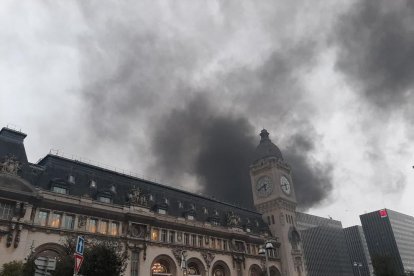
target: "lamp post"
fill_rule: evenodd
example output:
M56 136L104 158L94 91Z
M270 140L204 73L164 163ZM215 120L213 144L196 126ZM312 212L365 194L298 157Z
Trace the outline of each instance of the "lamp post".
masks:
M266 241L264 247L262 246L259 250L259 254L265 256L265 264L266 268L267 276L270 276L270 270L268 262L268 258L269 252L270 250L274 249L272 242L268 241Z
M362 267L362 263L360 262L358 262L354 261L353 264L354 267L357 267L359 276L361 276L360 267Z

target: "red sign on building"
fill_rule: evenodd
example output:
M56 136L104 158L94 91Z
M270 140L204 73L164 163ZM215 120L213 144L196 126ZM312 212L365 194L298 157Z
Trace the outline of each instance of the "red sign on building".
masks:
M381 209L383 210L379 210L380 217L383 218L387 217L388 216L387 213L386 209Z

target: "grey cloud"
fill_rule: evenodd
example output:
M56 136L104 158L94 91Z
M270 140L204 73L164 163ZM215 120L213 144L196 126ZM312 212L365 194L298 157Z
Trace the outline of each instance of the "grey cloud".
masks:
M335 31L335 38L339 51L337 63L337 68L348 76L351 81L355 83L368 101L381 108L392 109L399 108L412 103L414 80L414 2L409 0L398 0L394 1L380 0L356 1L354 5L342 15Z

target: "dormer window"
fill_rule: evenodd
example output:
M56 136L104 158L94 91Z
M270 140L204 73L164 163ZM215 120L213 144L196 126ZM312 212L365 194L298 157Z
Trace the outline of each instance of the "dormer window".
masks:
M182 202L180 201L178 201L178 208L182 209L183 207L184 209L184 206Z
M169 205L169 199L168 198L164 198L164 204Z
M53 186L52 189L53 192L61 194L68 194L68 189L63 187L57 186Z
M203 207L203 213L206 215L208 215L208 209L205 207Z
M149 195L148 199L150 200L148 201L154 201L154 196L153 195Z
M111 198L107 196L98 196L98 201L104 203L111 203Z
M190 206L190 210L195 210L195 204L191 203Z
M89 185L90 189L97 189L97 182L94 180L90 180Z
M112 194L116 194L116 189L115 185L111 185L110 190L110 191Z
M68 175L68 182L71 184L75 184L75 176L73 175Z

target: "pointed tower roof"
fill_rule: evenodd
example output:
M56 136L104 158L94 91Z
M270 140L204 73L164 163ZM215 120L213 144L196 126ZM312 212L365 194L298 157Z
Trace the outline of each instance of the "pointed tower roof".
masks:
M253 163L261 159L268 157L275 157L278 159L283 160L283 157L281 152L279 148L270 140L268 131L265 129L263 129L260 134L261 138L260 142L256 149L254 154Z

